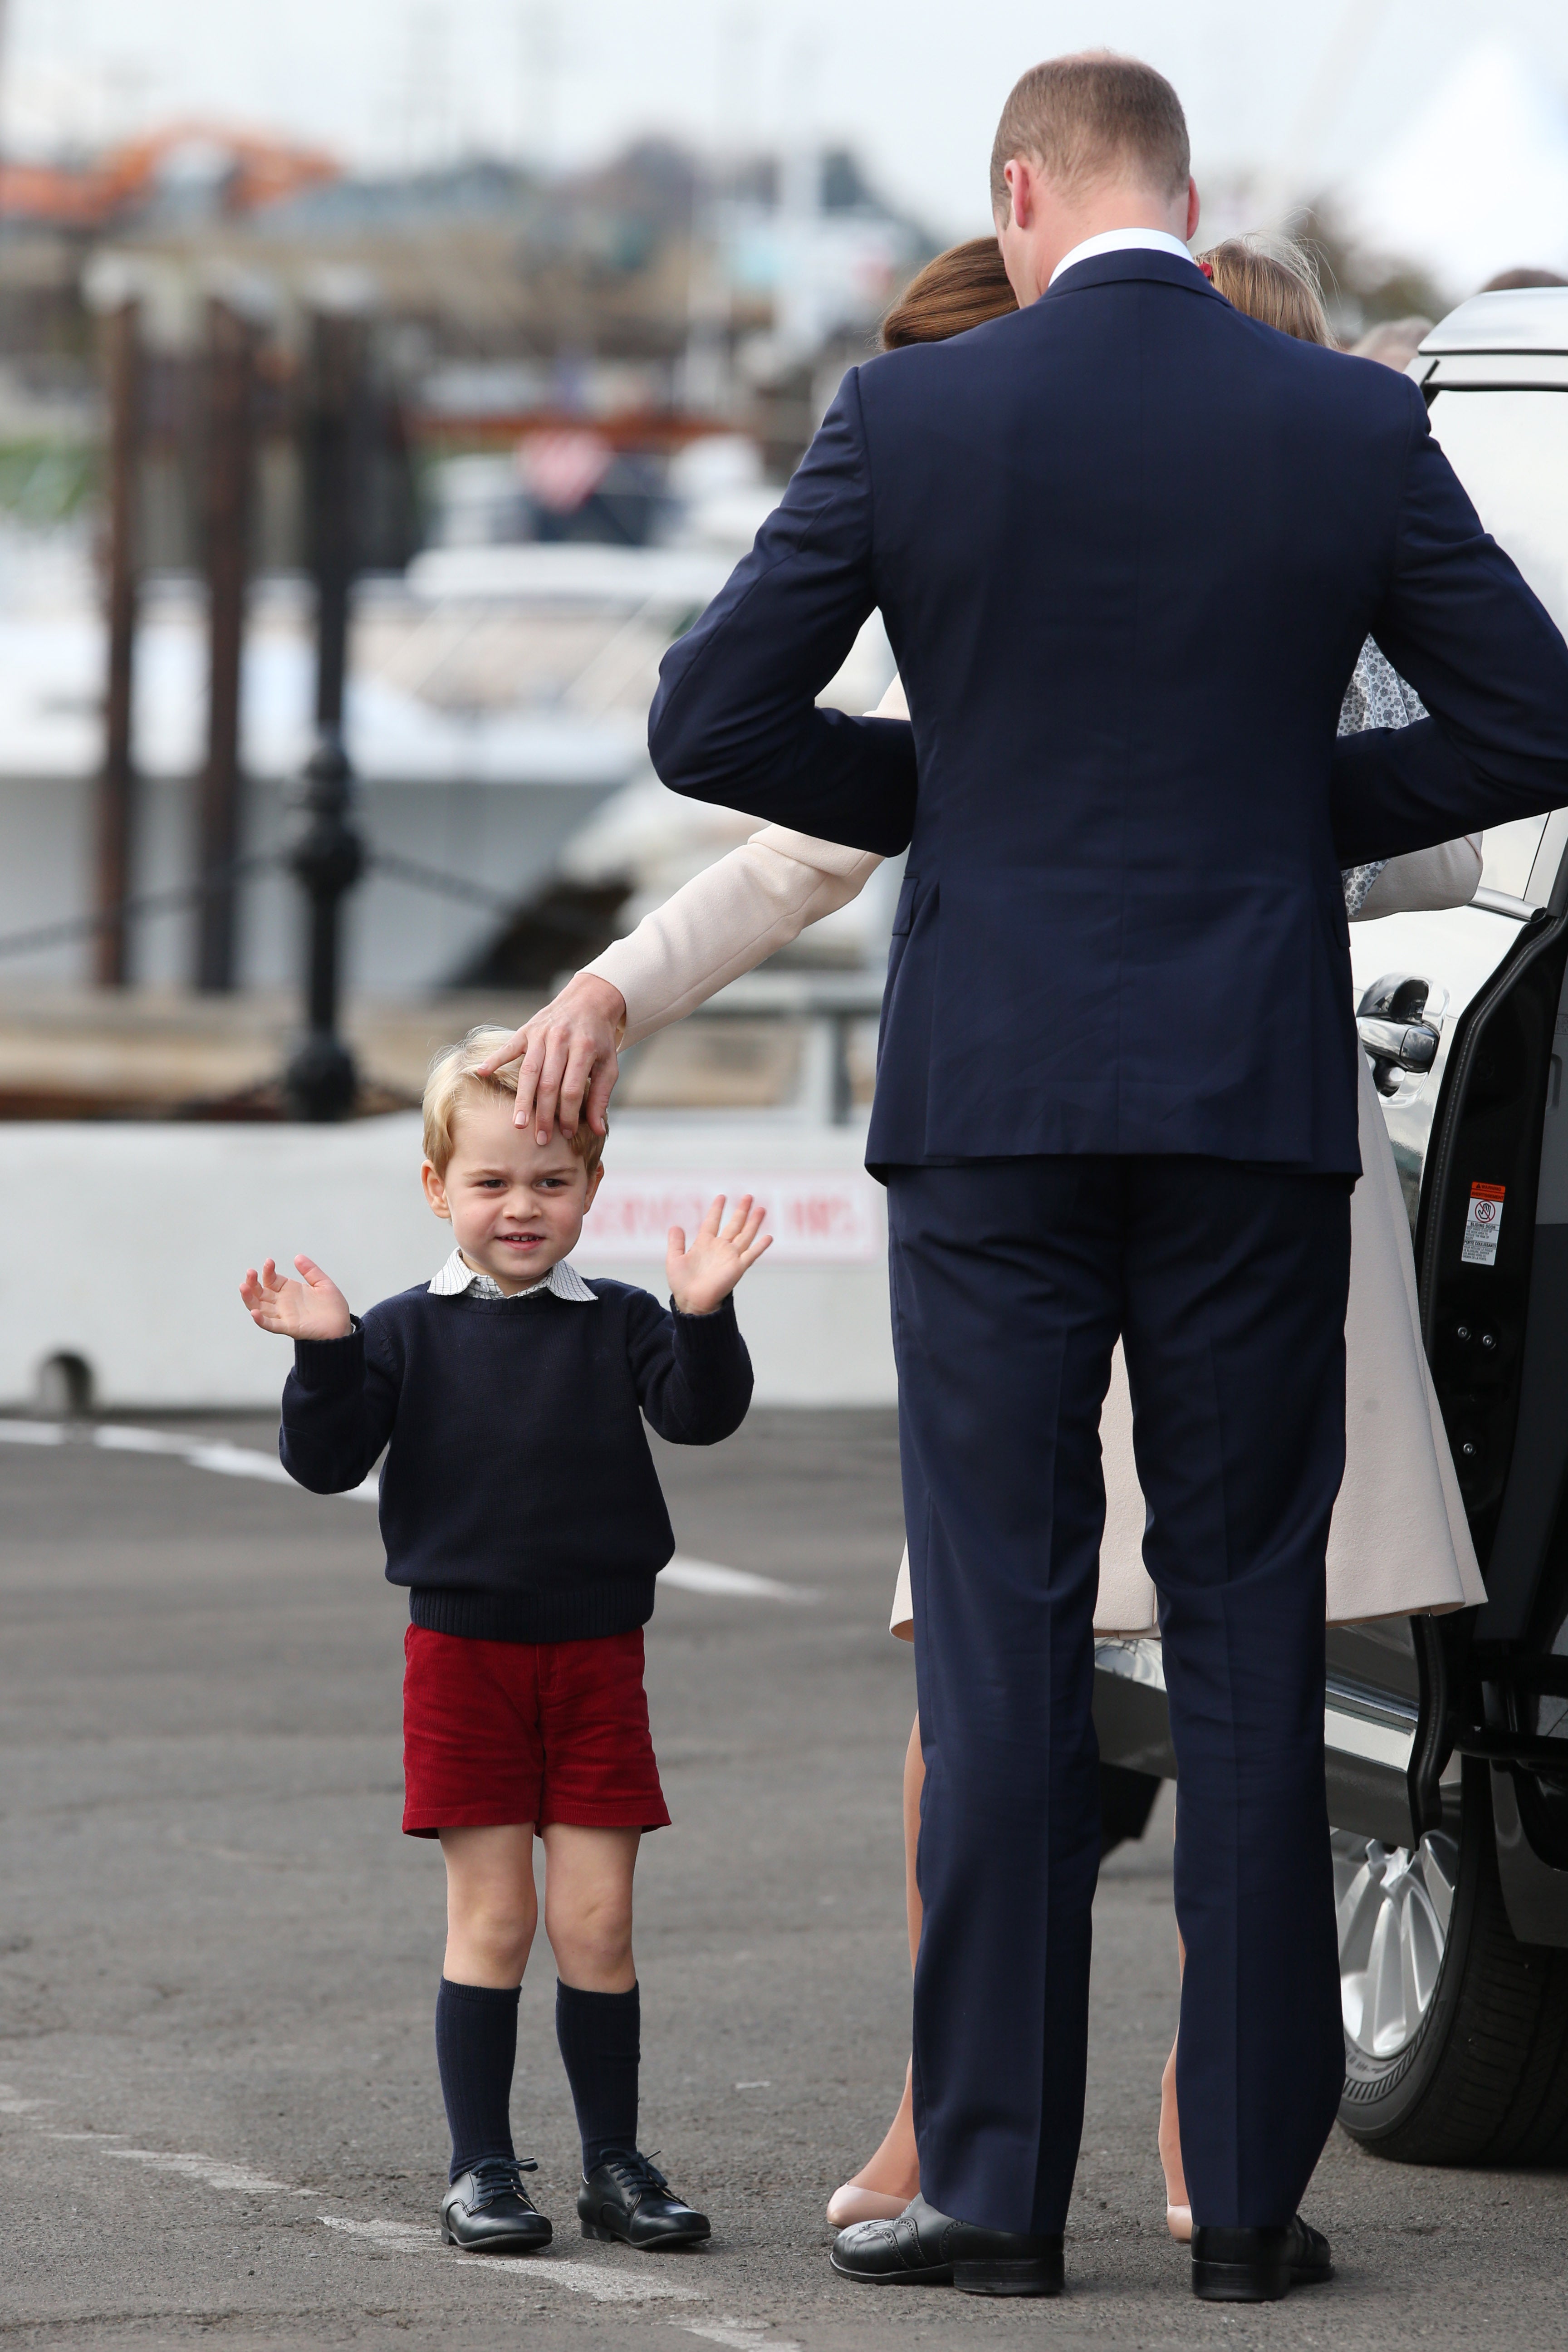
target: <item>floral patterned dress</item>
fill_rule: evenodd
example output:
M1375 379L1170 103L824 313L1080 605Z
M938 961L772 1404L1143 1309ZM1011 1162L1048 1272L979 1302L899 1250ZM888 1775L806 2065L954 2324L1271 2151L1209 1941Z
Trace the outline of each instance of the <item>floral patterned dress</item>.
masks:
M1370 636L1363 645L1342 706L1337 730L1340 738L1373 728L1403 728L1428 715L1411 686L1403 680ZM1375 861L1344 869L1342 877L1347 916L1353 918L1358 912L1387 861Z

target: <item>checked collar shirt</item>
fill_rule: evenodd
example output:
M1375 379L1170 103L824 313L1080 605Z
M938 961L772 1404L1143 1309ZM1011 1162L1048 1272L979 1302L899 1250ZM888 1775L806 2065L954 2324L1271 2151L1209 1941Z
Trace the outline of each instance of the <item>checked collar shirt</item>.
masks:
M508 1296L491 1277L468 1265L459 1249L455 1248L428 1286L429 1294L437 1297L456 1297L469 1293L478 1299L512 1303L537 1297L547 1290L568 1303L599 1304L596 1295L566 1260L559 1260L540 1282Z

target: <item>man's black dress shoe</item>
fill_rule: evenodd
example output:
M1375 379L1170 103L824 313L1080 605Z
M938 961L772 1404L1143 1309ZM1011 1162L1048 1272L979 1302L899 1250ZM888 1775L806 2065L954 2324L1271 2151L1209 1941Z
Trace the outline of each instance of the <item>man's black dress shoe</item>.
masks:
M1192 2239L1192 2282L1194 2294L1204 2300L1250 2302L1280 2299L1294 2286L1322 2283L1334 2275L1327 2239L1298 2216L1287 2226L1268 2228L1217 2228L1194 2224Z
M700 2243L710 2236L710 2221L671 2192L665 2176L642 2154L610 2152L584 2180L576 2199L584 2238L621 2242L646 2250L660 2250Z
M841 2231L831 2250L830 2263L840 2273L859 2283L950 2284L965 2293L992 2295L1046 2296L1060 2294L1063 2284L1063 2237L991 2230L944 2216L918 2195L895 2221L868 2221Z
M470 2251L514 2254L538 2251L552 2242L552 2231L549 2219L538 2212L522 2186L521 2173L538 2169L535 2160L494 2157L483 2158L450 2186L441 2206L442 2241Z

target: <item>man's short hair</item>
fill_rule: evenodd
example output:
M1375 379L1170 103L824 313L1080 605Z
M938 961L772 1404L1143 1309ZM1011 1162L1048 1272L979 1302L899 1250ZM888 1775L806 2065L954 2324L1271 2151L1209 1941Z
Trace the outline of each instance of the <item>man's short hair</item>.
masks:
M1072 192L1114 174L1135 179L1158 194L1174 196L1185 189L1190 173L1190 143L1183 108L1173 86L1149 65L1106 51L1092 51L1046 61L1026 72L1016 85L1004 109L992 152L991 182L994 214L1005 214L1010 201L1005 173L1008 161L1025 156L1059 186Z
M454 1152L456 1118L463 1105L496 1100L512 1102L515 1097L521 1057L515 1057L491 1075L479 1076L479 1065L506 1044L513 1033L499 1026L481 1025L472 1028L461 1041L440 1051L430 1063L423 1097L424 1156L443 1179ZM590 1176L602 1157L604 1139L592 1131L584 1118L569 1143Z

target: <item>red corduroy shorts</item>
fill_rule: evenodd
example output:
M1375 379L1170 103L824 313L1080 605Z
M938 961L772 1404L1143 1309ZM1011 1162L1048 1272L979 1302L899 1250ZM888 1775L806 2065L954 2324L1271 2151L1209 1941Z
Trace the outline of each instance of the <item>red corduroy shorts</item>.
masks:
M651 1740L644 1682L644 1637L640 1627L616 1635L536 1644L458 1637L412 1625L406 1631L404 1710L405 1794L404 1832L433 1837L441 1828L534 1822L654 1829L669 1823Z

